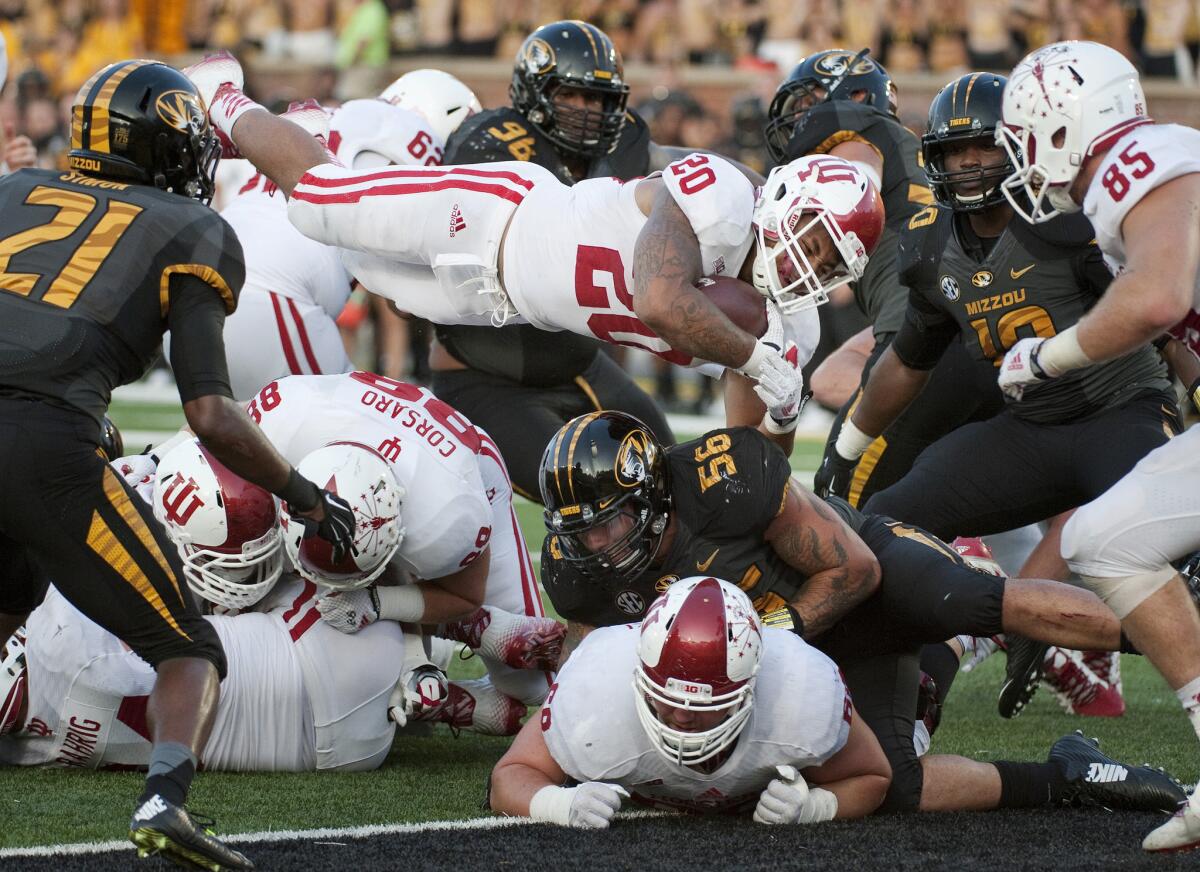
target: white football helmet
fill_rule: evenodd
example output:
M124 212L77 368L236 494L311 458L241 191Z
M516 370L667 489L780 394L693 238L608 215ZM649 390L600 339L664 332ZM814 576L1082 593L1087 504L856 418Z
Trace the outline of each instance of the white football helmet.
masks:
M762 631L754 608L746 594L730 583L709 577L695 577L675 582L651 606L642 621L634 683L639 720L658 752L677 765L696 765L722 752L736 740L751 714L754 686L762 655ZM668 706L702 712L727 712L725 719L710 729L692 732L675 729L661 721L651 701Z
M340 562L334 562L330 543L317 536L304 538L305 525L285 512L282 517L285 549L300 575L317 584L333 590L354 590L367 586L381 574L401 544L404 534L400 513L404 490L397 482L390 465L376 451L359 443L335 442L311 452L296 467L302 476L344 499L353 510L356 526L354 541L356 552L345 555Z
M881 197L873 182L853 163L827 155L809 155L772 169L759 193L752 216L757 245L753 267L753 282L758 291L776 302L784 314L801 311L827 303L829 292L846 283L860 279L883 231L884 211ZM839 263L817 269L810 260L800 240L819 225L825 229L836 246ZM787 272L780 274L781 264Z
M1145 98L1136 69L1118 50L1093 42L1067 41L1048 45L1029 54L1014 69L1003 94L1003 124L996 129L997 142L1005 148L1016 169L1002 184L1005 196L1018 214L1031 223L1040 223L1065 212L1077 212L1082 206L1070 197L1070 189L1086 157L1104 149L1132 127L1148 122Z
M979 571L1003 578L1006 574L995 559L990 547L981 538L973 537L957 537L951 545L967 565Z
M10 732L17 726L17 718L27 692L26 631L23 625L15 631L0 650L0 736Z
M434 132L445 142L461 123L471 116L482 111L482 106L472 90L451 74L436 69L420 69L405 74L396 80L380 94L380 99L399 107L418 113L425 118Z
M171 449L160 462L155 473L153 507L156 518L164 524L183 561L185 577L190 588L206 601L230 609L246 609L261 600L277 582L283 570L283 546L279 526L279 513L276 500L269 492L235 475L196 440L191 439Z

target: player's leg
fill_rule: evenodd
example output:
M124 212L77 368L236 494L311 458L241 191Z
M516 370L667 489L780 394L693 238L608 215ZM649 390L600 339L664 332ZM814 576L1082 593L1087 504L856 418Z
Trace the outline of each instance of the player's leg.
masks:
M0 647L24 624L29 614L43 600L49 585L49 580L25 547L0 533Z
M1128 475L1094 501L1078 509L1063 531L1063 554L1072 569L1115 611L1129 637L1157 668L1176 693L1196 731L1200 736L1200 618L1183 582L1169 562L1200 548L1200 432L1192 429L1143 458ZM1194 794L1184 813L1149 835L1143 845L1148 850L1178 850L1200 844L1200 799Z
M135 496L96 452L96 424L77 413L31 404L7 402L0 426L0 453L4 455L6 481L21 498L0 509L0 525L9 537L26 545L66 598L92 620L121 639L159 673L146 710L154 744L147 781L130 831L140 848L220 860L234 868L244 868L245 859L200 830L182 810L196 767L198 755L212 728L225 661L219 638L195 607L185 582L177 551L144 502Z

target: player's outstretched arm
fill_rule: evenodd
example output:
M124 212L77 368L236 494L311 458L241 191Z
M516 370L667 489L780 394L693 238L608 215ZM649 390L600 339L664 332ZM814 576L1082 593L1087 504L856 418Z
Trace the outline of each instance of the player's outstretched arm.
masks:
M884 800L891 781L891 768L876 736L857 713L853 711L849 734L846 745L821 766L805 769L802 774L811 787L819 787L834 794L837 799L836 819L852 819L866 816L874 812Z
M860 384L863 369L875 345L872 328L868 326L847 340L821 363L813 372L810 382L814 401L827 408L838 409L851 399Z
M329 152L311 133L286 118L278 117L260 107L242 115L232 127L231 138L241 154L245 158L289 196L302 176L312 167L334 161Z
M637 316L674 349L688 355L739 369L747 363L755 349L756 339L732 323L724 313L693 285L703 275L699 243L688 219L663 184L654 191L651 209L636 242L634 256L634 309Z
M864 541L839 518L832 509L792 479L781 511L765 531L764 538L783 561L808 579L789 606L802 622L802 627L796 628L805 639L818 638L849 611L874 593L880 584L881 571L877 560Z

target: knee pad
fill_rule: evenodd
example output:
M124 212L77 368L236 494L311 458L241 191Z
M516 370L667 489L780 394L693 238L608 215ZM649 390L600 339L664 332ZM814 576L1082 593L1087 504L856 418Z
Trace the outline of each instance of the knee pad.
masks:
M1143 602L1169 582L1177 573L1171 566L1150 572L1116 578L1081 575L1084 585L1093 592L1112 609L1118 618L1122 621Z

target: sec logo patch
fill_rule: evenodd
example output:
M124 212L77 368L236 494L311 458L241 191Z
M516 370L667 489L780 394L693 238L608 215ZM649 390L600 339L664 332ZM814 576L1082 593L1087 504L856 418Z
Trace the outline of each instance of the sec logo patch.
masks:
M627 614L635 616L641 615L645 611L646 605L642 596L635 591L631 590L625 590L616 596L616 604L621 611Z
M960 289L956 280L951 276L942 276L940 283L940 287L942 292L947 299L954 302L960 298Z

